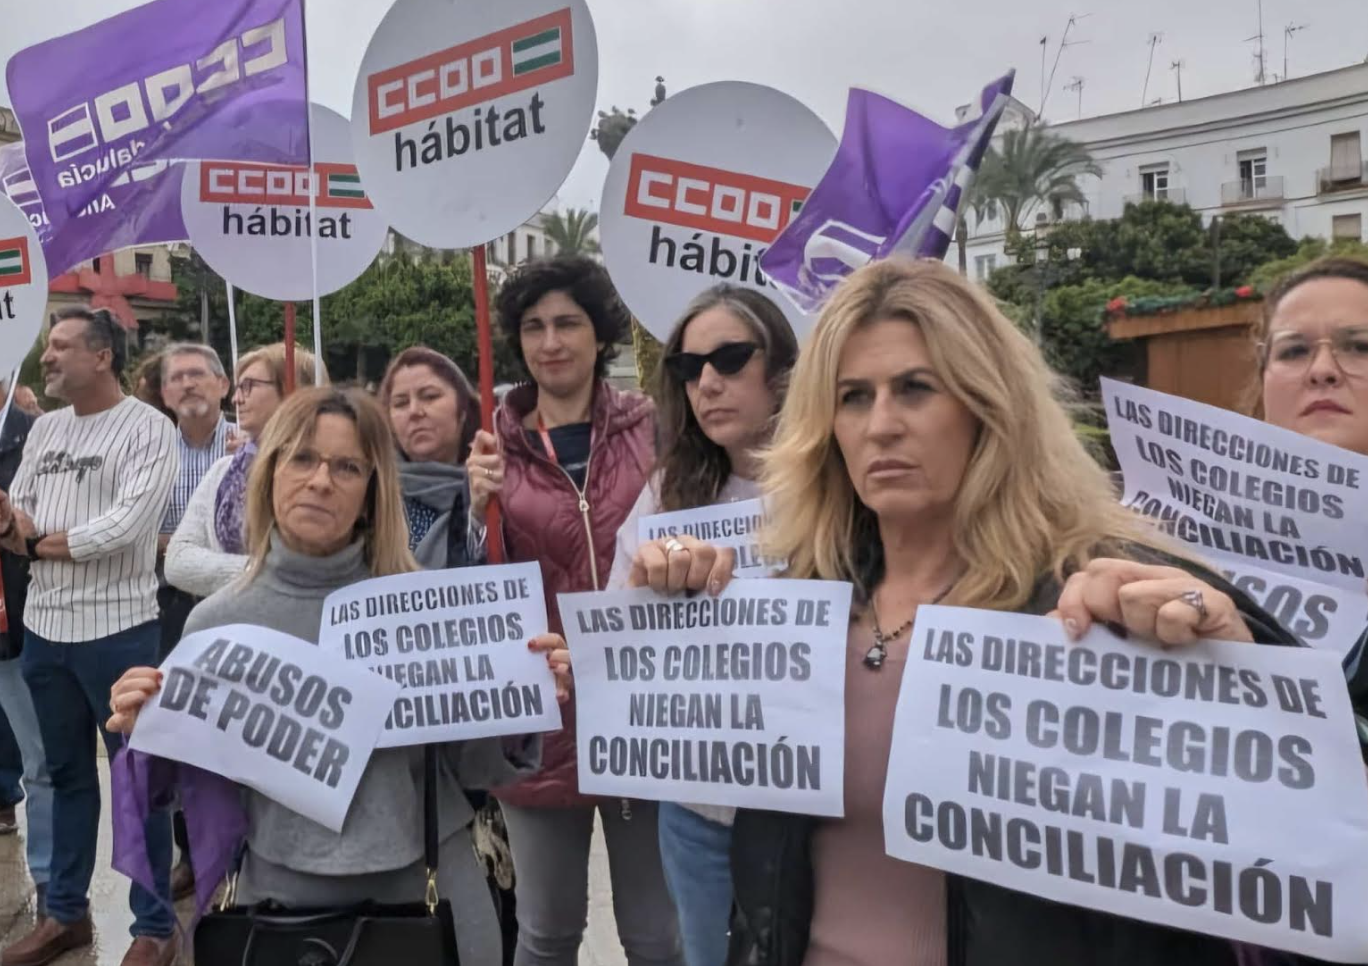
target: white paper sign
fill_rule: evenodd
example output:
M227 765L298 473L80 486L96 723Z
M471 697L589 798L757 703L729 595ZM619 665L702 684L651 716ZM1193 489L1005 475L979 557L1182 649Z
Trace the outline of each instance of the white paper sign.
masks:
M1214 642L1169 651L1120 639L1100 627L1074 645L1056 619L925 605L919 609L897 707L883 809L888 855L1051 899L1156 923L1348 963L1368 960L1368 786L1339 659L1325 650Z
M579 787L586 794L757 808L830 816L843 813L845 656L851 591L847 583L768 579L733 582L720 596L664 597L647 590L559 595L559 607L575 666Z
M317 221L318 295L326 295L345 287L363 273L383 247L389 229L385 217L374 208L354 163L348 121L335 112L315 103L310 112L315 158L312 175L308 167L229 161L188 162L182 184L182 211L191 243L212 268L235 286L267 298L284 301L309 299L314 294L311 247L312 219ZM310 195L315 205L311 220Z
M202 767L249 787L329 829L339 833L398 686L351 667L308 642L272 630L250 625L230 625L185 636L161 667L165 679L160 693L141 711L129 744L132 749Z
M1157 520L1162 527L1216 561L1271 570L1307 581L1329 584L1355 594L1368 593L1368 458L1284 429L1203 404L1103 378L1102 389L1113 446L1125 480L1124 504Z
M325 602L319 648L355 663L401 685L377 745L390 747L552 731L562 727L554 680L544 655L527 650L527 641L548 631L540 566L529 563L420 572L361 581L331 594Z
M479 246L516 229L537 213L559 189L587 141L597 90L597 49L593 23L584 0L397 0L379 25L368 46L353 90L352 133L358 166L374 199L399 232L435 249Z
M769 561L761 555L757 541L764 516L763 501L758 498L639 517L639 540L643 543L665 536L689 535L715 546L733 548L736 552L735 577L768 577L784 569L783 561Z
M1223 558L1220 570L1229 581L1246 593L1307 646L1328 648L1342 655L1347 654L1368 626L1368 593L1349 591L1322 583L1316 583L1246 565L1232 565Z
M815 113L791 96L765 86L741 82L717 82L691 88L671 96L647 113L624 140L613 160L604 185L599 227L606 266L624 302L657 339L664 342L691 299L707 287L725 282L763 291L783 310L801 340L816 320L796 309L761 271L760 259L776 236L786 227L826 171L837 149L837 139Z
M0 191L0 379L8 379L12 371L20 366L38 339L45 320L48 295L48 278L45 258L32 224L22 210Z

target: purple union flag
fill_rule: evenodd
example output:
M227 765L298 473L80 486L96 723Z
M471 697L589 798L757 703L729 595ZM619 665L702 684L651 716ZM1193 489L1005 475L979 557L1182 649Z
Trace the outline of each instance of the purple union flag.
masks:
M179 206L180 170L175 161L210 159L305 165L308 159L306 73L301 0L155 0L78 31L27 48L10 59L6 75L13 106L23 132L30 181L41 199L45 229L44 245L52 274L59 274L77 263L118 248L185 238Z

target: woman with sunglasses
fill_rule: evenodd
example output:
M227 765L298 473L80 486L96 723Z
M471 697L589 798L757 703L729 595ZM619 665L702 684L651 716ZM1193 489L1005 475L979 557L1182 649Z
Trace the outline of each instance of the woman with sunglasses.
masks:
M767 443L799 348L789 323L775 304L756 290L723 284L703 292L688 307L666 343L655 394L661 438L660 463L617 536L617 551L609 585L625 587L639 546L639 519L653 514L759 497L757 451ZM663 803L659 807L659 842L667 882L678 913L688 966L720 966L725 958L732 893L729 859L734 808Z
M233 400L240 434L247 439L236 452L217 461L209 468L187 505L184 517L168 544L165 562L166 577L173 586L198 597L207 597L241 575L248 561L244 532L246 504L246 483L256 452L256 440L285 399L286 356L284 343L275 343L244 354L238 362ZM298 347L294 353L295 385L303 389L315 385L315 356ZM322 383L329 382L325 368Z

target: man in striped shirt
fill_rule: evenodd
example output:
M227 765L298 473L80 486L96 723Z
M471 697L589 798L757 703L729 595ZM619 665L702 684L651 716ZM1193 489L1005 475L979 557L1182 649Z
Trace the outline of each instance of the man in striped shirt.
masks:
M179 467L175 428L161 413L121 391L125 335L108 313L69 307L55 317L41 361L48 396L66 400L70 406L39 418L32 428L10 494L0 494L0 546L30 557L31 582L26 606L22 673L32 693L53 782L53 841L46 917L31 933L0 952L0 966L39 966L92 941L88 891L94 868L101 802L93 734L99 728L111 758L119 744L103 731L112 684L131 666L155 665L159 640L156 597L157 535ZM145 830L161 900L135 885L130 892L134 941L123 960L124 966L170 966L174 959L173 920L168 905L171 840L169 817L162 811L151 816Z

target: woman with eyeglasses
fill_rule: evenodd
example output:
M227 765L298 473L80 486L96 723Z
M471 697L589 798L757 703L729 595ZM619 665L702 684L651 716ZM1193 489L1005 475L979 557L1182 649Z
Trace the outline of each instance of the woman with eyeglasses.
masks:
M1122 625L1131 635L1171 646L1209 638L1291 644L1295 641L1234 588L1173 552L1152 525L1119 506L1105 473L1077 439L1039 350L973 285L940 262L887 260L861 268L834 292L796 366L773 440L761 459L761 482L767 505L766 554L788 561L788 578L850 581L855 602L846 644L844 816L836 819L742 809L735 818L732 853L735 899L728 962L737 966L998 966L1005 963L1148 966L1229 966L1235 953L1225 941L1060 903L891 858L885 853L883 804L896 702L919 606L935 603L1061 617L1068 637L1078 639L1098 620ZM662 592L717 589L727 578L716 549L681 537L682 549L642 545L632 580Z
M654 514L759 497L758 450L767 443L799 348L788 321L772 301L756 290L723 284L703 292L687 308L665 345L655 393L661 438L659 464L619 532L610 586L626 587L639 546L639 519ZM659 842L667 883L676 906L688 966L720 966L725 957L732 893L729 859L734 808L664 803L659 806Z
M248 561L243 525L246 507L246 483L256 452L256 441L285 398L286 355L284 343L275 343L244 354L238 362L233 400L240 434L247 438L233 455L222 458L210 467L189 501L183 518L168 544L165 562L166 579L178 589L205 598L240 576ZM315 385L315 357L306 350L295 348L295 386L303 388ZM323 376L324 385L328 382L326 369Z
M196 607L186 624L186 634L234 624L254 624L316 643L327 595L368 578L410 573L419 569L410 551L391 431L384 412L364 391L318 388L301 390L285 401L263 431L249 480L246 525L247 568L240 578ZM242 906L273 900L293 908L339 908L365 901L400 903L423 901L427 879L423 857L423 747L374 750L360 780L341 832L334 832L251 789L240 789L240 806L246 813L245 849L235 899ZM472 810L464 788L484 788L528 773L535 762L540 739L531 735L521 740L493 738L440 745L438 895L451 901L461 962L484 965L500 962L501 938L485 876L471 845ZM130 669L112 688L109 730L131 734L140 709L159 691L163 679L155 668ZM537 638L530 645L546 652L562 698L569 686L568 655L560 639ZM196 868L215 867L197 857Z

